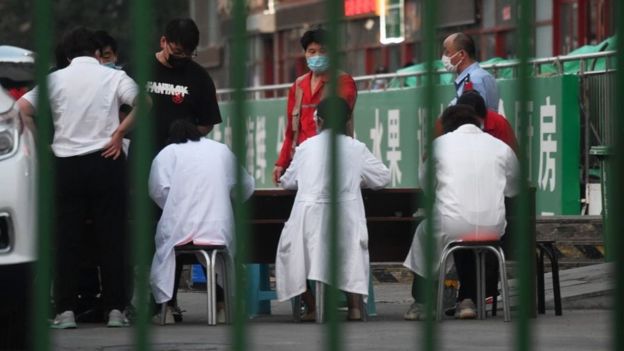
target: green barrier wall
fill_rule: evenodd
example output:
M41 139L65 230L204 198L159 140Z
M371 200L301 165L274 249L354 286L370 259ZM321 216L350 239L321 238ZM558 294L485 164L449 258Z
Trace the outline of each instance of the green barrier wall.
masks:
M529 130L532 142L529 146L531 183L537 187L537 212L544 215L580 214L580 122L578 101L579 81L577 76L567 75L558 77L532 78L531 83L534 88L529 108L531 114ZM426 140L424 129L425 107L424 88L407 88L393 91L363 92L359 94L355 112L356 138L365 143L392 171L392 187L418 187L417 171ZM286 103L285 98L247 101L247 110L251 114L247 126L247 151L244 163L248 170L256 179L257 188L273 188L271 173L282 143L286 121L285 115ZM520 110L515 95L517 80L498 80L500 96L499 112L506 116L518 135L516 117ZM231 117L232 103L220 104L224 122L216 127L210 136L231 146ZM437 86L436 96L440 100L435 104L440 113L454 96L453 86Z

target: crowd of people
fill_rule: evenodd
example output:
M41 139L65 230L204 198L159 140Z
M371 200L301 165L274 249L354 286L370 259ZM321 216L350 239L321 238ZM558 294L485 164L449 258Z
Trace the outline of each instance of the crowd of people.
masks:
M139 90L130 70L117 65L118 52L115 40L105 32L80 27L68 32L57 49L57 69L48 76L48 92L54 131L51 149L55 163L56 257L54 288L55 315L52 328L77 328L76 315L84 274L79 270L82 253L97 251L96 274L106 323L110 328L129 325L128 314L132 299L132 266L129 259L127 224L127 158L137 157L128 138L133 125ZM362 319L361 302L367 298L369 281L368 231L360 188L380 189L390 183L390 170L354 137L354 111L358 90L350 74L339 71L335 97L329 97L329 61L326 49L327 32L319 28L307 31L300 40L309 71L296 79L289 91L286 108L287 122L283 143L273 173L273 181L283 189L297 189L294 205L282 232L275 257L276 293L281 302L300 295L306 307L302 320L314 320L316 308L308 281L330 282L328 225L332 210L329 150L330 125L335 126L340 164L337 182L338 249L340 253L338 288L347 293L348 319ZM225 246L235 255L233 203L239 162L227 146L205 137L222 120L213 80L203 68L192 60L199 41L199 29L190 18L169 21L160 39L160 49L153 55L152 70L146 85L154 126L155 145L150 174L146 182L157 213L150 281L155 305L166 304L165 319L169 324L182 319L176 296L182 262L176 262L174 247L189 243ZM421 178L428 167L434 167L434 187L423 191L435 193L436 200L432 219L438 253L449 242L467 233L486 233L501 236L506 229L504 199L517 193L517 142L507 119L497 114L498 96L495 79L478 65L474 41L465 33L455 33L444 40L442 61L448 71L456 73L456 97L437 121L433 154L422 163ZM404 319L415 320L426 318L419 286L424 280L424 241L427 221L419 224L404 265L414 272L413 302ZM460 283L457 318L476 318L475 258L461 252L454 255ZM39 88L35 87L18 100L25 123L35 129ZM254 178L241 168L244 201L253 195ZM223 310L223 291L218 289L219 311ZM83 225L90 218L94 227L86 233ZM84 248L84 236L90 237L94 245ZM490 282L490 296L497 293Z

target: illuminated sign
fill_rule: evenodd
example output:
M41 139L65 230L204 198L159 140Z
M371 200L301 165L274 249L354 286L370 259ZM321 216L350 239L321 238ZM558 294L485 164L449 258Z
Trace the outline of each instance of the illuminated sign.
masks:
M378 13L378 9L377 0L344 0L344 12L346 17L370 14L374 14Z

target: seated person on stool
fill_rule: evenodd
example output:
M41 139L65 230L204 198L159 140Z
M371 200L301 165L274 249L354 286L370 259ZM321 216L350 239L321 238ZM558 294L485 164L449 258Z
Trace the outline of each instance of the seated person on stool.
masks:
M336 137L339 164L337 200L339 227L338 238L339 261L338 265L339 275L338 288L348 293L349 320L358 320L362 318L360 307L362 296L368 296L369 271L368 233L361 191L361 187L381 188L390 182L390 173L387 167L371 153L363 143L345 135L350 109L346 101L339 98L333 101L329 97L319 104L317 112L317 127L320 133L303 142L296 150L292 163L280 179L280 185L286 189L298 189L291 214L282 231L277 251L276 264L276 284L278 300L284 301L302 294L308 313L301 319L314 320L316 309L314 299L307 286L307 279L329 284L330 280L329 258L330 252L328 226L331 214L330 161L328 157L331 137L329 118L335 118L338 128ZM335 111L329 109L333 102Z
M503 236L506 224L504 200L505 196L513 196L517 191L517 179L518 161L512 149L503 142L482 131L475 111L471 106L457 105L446 109L442 116L442 124L445 134L434 140L435 164L434 186L435 192L434 217L433 221L435 248L438 255L435 259L434 270L447 268L439 266L439 254L448 243L458 239L467 234L477 234ZM403 317L408 320L421 320L425 318L423 302L424 298L418 294L418 285L424 283L424 248L427 219L417 227L412 244L404 265L415 273L412 294L415 301ZM463 319L475 318L476 275L474 260L470 263L457 264L460 286L457 316ZM420 186L425 186L426 164L420 170Z
M157 155L152 164L149 180L149 192L151 197L162 210L162 215L158 223L155 239L156 249L151 268L150 281L155 302L161 304L171 300L174 294L176 258L174 250L176 246L192 243L198 245L225 245L232 255L234 250L233 241L234 225L232 201L234 195L237 161L235 156L226 145L202 137L196 126L184 119L173 121L170 130L169 144ZM254 189L254 180L246 171L242 170L243 176L244 201L250 197ZM217 307L221 316L223 307L223 295L218 293L221 302ZM167 323L173 322L167 314Z

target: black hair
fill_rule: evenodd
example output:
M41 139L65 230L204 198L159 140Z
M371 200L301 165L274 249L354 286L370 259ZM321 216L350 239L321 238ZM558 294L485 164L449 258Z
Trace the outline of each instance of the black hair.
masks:
M467 105L473 107L478 116L485 119L487 115L487 109L485 103L485 101L478 91L474 90L470 90L464 92L457 100L456 105Z
M166 26L164 36L168 42L180 45L186 54L190 54L194 52L198 45L199 41L199 31L197 26L193 20L189 18L177 18L168 22Z
M96 51L100 48L95 39L94 32L88 28L82 27L76 27L64 36L62 44L66 58L70 60L76 57L83 56L94 56Z
M478 117L473 107L466 105L455 105L447 108L444 111L441 118L443 133L448 133L453 131L465 124L472 124L480 128L480 122Z
M188 119L180 118L182 119L177 119L172 122L169 129L169 136L167 140L167 144L178 144L185 143L190 140L191 141L199 141L202 136L196 125L194 124Z
M317 28L315 29L306 31L303 35L300 40L301 45L304 51L308 49L306 48L312 43L316 43L325 47L327 38L329 37L328 32L321 28Z
M455 37L453 41L456 49L459 50L465 50L468 55L471 59L475 59L476 55L476 48L475 43L471 36L461 32L457 32Z
M65 49L62 42L56 45L54 50L55 64L55 70L63 69L69 65L69 61L67 57Z
M328 123L328 119L336 119L337 131L342 134L346 134L347 123L350 117L351 110L347 102L343 99L339 97L330 97L322 100L317 107L317 111L316 113L318 118L323 121L322 130L327 129L331 127L331 123Z
M117 43L115 39L107 32L104 30L98 30L94 32L95 39L98 43L101 51L107 47L110 47L113 52L113 53L117 54Z

